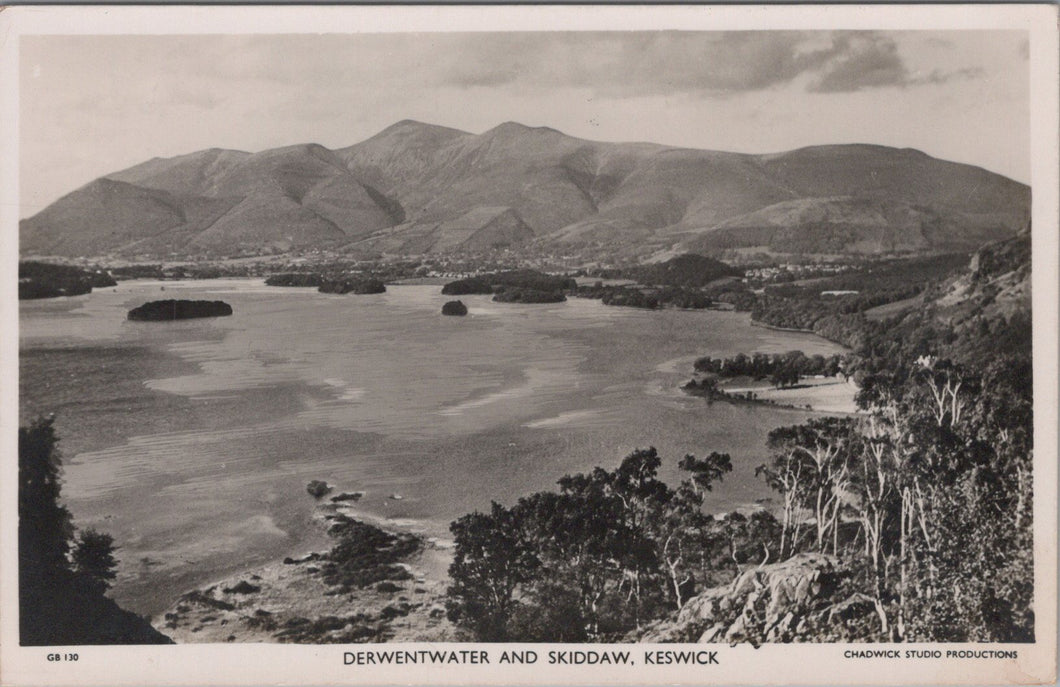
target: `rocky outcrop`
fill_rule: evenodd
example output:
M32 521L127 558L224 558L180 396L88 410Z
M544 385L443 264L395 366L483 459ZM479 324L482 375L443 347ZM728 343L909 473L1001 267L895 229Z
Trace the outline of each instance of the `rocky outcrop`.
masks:
M839 567L839 559L827 555L803 553L781 562L745 570L730 584L709 589L689 600L673 618L651 625L636 638L643 642L650 642L749 643L838 640L845 636L844 627L849 624L873 621L874 606L872 599L862 594L847 594L842 583L846 575Z
M336 503L346 501L355 501L359 500L364 496L365 492L361 491L357 491L353 492L343 492L330 498L331 502Z
M1031 310L1031 238L1029 232L1024 232L1014 238L986 245L974 254L967 269L944 284L934 304L936 317L947 325L978 324L978 320L1010 319L1017 314L1029 314Z
M345 515L340 504L326 503L319 507L317 516L334 542L330 549L241 572L233 577L183 595L156 621L158 627L180 643L274 642L307 644L381 642L447 642L467 639L444 618L445 579L427 579L428 571L443 569L450 554L412 533L384 530Z

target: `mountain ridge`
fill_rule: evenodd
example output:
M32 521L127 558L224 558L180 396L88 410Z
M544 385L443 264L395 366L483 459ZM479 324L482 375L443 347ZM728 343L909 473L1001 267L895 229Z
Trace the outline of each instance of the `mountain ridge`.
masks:
M1030 204L1030 187L981 168L937 159L919 150L867 144L831 144L760 155L676 147L653 143L606 143L572 137L554 129L504 122L480 134L403 119L359 143L333 150L312 142L255 152L213 148L169 158L155 158L96 179L20 222L21 253L43 255L145 257L219 257L323 249L368 255L442 253L475 254L504 250L622 261L670 251L694 251L717 256L734 253L873 254L975 249L987 241L1010 236L1027 224ZM897 224L879 219L901 217Z

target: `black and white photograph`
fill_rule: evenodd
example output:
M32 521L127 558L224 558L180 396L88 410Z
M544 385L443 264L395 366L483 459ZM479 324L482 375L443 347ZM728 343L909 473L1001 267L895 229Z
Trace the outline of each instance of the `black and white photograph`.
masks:
M873 8L868 16L834 8L507 8L108 8L18 8L2 17L17 34L2 87L15 128L4 131L4 260L17 273L4 292L3 608L4 684L93 683L125 655L179 672L139 673L147 682L235 684L268 679L364 682L699 682L968 681L1035 683L1056 677L1056 6L929 13L932 8ZM199 653L237 673L182 677L186 659ZM830 661L815 673L799 656Z

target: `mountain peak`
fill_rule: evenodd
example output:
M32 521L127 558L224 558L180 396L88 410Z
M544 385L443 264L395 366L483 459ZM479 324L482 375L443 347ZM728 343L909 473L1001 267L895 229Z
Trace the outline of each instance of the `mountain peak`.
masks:
M292 235L305 247L351 246L370 253L483 252L501 249L543 251L591 260L633 258L690 251L716 257L729 252L816 255L968 250L1024 228L1029 218L1030 190L1024 185L967 165L937 160L918 151L870 145L824 145L770 155L745 155L644 144L591 142L548 128L508 120L479 135L404 118L365 141L334 152L309 143L250 154L212 149L176 158L151 160L65 197L21 224L22 251L39 254L102 255L237 255L293 247Z
M322 145L317 143L299 143L270 149L254 154L257 157L278 157L302 155L327 158L334 155L334 152Z
M411 119L403 119L394 123L377 133L373 138L383 137L393 135L405 135L428 132L435 134L442 134L451 136L462 135L468 135L468 132L453 128L419 121Z
M413 128L435 128L437 125L407 118L396 122L386 129Z
M764 155L762 159L776 159L808 157L822 158L847 157L853 157L863 155L888 156L896 158L918 159L934 159L929 155L915 148L898 148L879 144L863 143L841 143L839 144L824 144L807 146L789 151Z
M562 132L552 128L543 126L537 127L532 127L513 121L506 121L483 133L482 136L516 136L530 133L539 134L547 134L565 136Z

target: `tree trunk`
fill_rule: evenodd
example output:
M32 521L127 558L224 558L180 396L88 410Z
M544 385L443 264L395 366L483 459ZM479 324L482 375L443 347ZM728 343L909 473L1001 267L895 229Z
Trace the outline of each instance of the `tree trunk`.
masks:
M906 605L906 594L908 578L907 543L910 516L908 512L911 504L908 487L903 489L900 516L900 549L899 553L900 561L899 604L897 623L898 641L904 640L906 633L905 619Z

